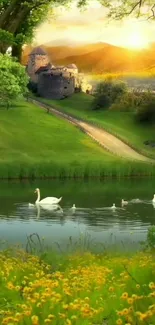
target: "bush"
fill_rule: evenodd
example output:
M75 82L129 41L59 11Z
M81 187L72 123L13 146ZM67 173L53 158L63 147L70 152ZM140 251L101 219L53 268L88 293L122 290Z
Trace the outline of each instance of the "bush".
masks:
M26 95L27 91L27 86L29 78L28 77L25 71L25 67L24 67L9 56L0 54L0 103L8 108L12 101L16 99L20 96Z
M150 97L146 98L145 97L142 103L141 101L141 105L137 108L135 115L135 117L138 122L153 123L155 122L155 96L150 94Z
M127 87L125 83L123 82L117 81L105 80L105 81L98 84L96 89L94 102L93 103L93 109L98 109L102 108L103 109L107 109L117 100L124 94L127 92Z
M114 104L112 104L110 108L111 110L120 111L126 112L133 111L140 106L143 101L144 95L145 94L135 91L129 91L121 96L121 97L116 100Z

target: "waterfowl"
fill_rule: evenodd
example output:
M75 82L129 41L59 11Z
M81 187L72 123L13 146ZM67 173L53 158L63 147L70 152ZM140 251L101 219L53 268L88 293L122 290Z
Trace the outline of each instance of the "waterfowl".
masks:
M41 200L40 199L40 189L38 188L36 188L35 193L37 193L37 201L36 199L35 204L40 204L40 205L44 204L42 205L47 204L57 204L61 201L62 197L58 198L54 197L47 197Z
M122 206L129 204L127 203L129 202L123 199L121 201Z
M114 202L111 208L111 209L115 210L116 208L116 206Z

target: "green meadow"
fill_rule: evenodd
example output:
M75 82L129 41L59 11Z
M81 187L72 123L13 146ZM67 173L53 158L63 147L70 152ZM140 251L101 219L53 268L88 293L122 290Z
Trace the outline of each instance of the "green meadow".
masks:
M50 114L31 103L24 101L16 103L10 110L0 109L0 178L34 178L57 177L61 178L66 177L71 177L75 178L80 177L96 177L115 176L119 177L124 176L154 175L155 169L153 165L131 161L129 164L127 159L121 159L108 152L96 143L84 133L70 123ZM75 96L76 107L78 107ZM84 97L82 94L80 98ZM74 101L73 98L69 100Z
M108 110L92 110L93 97L84 93L75 94L71 97L60 101L50 100L39 98L42 102L46 103L62 111L80 119L93 123L98 126L108 131L116 136L121 139L139 152L149 157L155 158L155 149L145 145L143 142L147 140L155 140L155 134L154 129L155 125L148 125L140 124L135 121L133 117L133 112L124 112Z

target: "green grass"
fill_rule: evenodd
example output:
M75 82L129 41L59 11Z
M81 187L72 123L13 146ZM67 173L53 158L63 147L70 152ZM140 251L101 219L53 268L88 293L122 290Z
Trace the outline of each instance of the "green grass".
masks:
M70 123L50 114L31 103L23 101L17 104L9 110L0 110L0 178L22 178L26 177L30 178L41 177L94 177L117 176L117 177L133 175L155 175L155 167L148 164L131 161L129 165L128 160L117 157L103 149L89 137Z
M47 113L38 107L30 103L24 101L17 104L9 110L0 110L0 177L40 177L49 176L54 177L73 176L80 177L92 175L99 176L107 172L113 174L113 166L115 161L118 168L120 164L123 164L123 160L117 158L103 149L86 135L68 122Z
M155 266L154 255L150 253L138 253L132 256L114 255L102 254L94 255L88 252L81 254L78 252L67 256L61 255L54 256L50 252L41 259L35 256L26 254L24 251L0 252L0 281L1 285L0 298L0 321L2 325L10 324L31 325L47 324L60 325L87 325L92 324L127 325L155 324L155 306L154 302L155 292Z
M62 111L72 115L79 118L86 120L99 126L105 129L111 133L115 135L140 152L149 157L155 158L155 148L152 148L143 144L145 140L155 140L155 125L143 125L138 123L134 121L133 112L119 112L107 110L105 111L100 110L98 111L93 111L91 108L93 97L84 93L80 94L75 94L71 97L60 101L50 100L39 98L42 102L52 105Z

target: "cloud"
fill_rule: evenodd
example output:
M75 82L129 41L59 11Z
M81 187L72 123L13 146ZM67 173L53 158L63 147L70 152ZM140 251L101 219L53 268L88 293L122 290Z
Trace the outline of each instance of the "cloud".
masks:
M133 19L127 19L123 22L117 22L113 21L108 24L105 18L105 9L95 0L91 0L89 6L86 10L81 12L80 10L76 8L75 3L71 5L70 9L60 8L56 8L56 14L55 18L51 22L47 22L41 25L37 30L35 36L35 41L40 44L51 42L57 39L64 40L64 45L66 39L68 39L79 42L83 41L87 43L90 42L105 41L117 45L125 45L128 37L132 38L132 32L134 35L134 31L138 29L143 36L151 41L154 40L155 30L155 26L150 23L145 21L141 22Z

